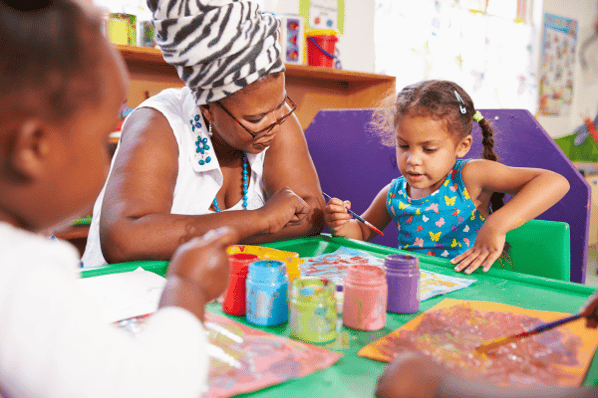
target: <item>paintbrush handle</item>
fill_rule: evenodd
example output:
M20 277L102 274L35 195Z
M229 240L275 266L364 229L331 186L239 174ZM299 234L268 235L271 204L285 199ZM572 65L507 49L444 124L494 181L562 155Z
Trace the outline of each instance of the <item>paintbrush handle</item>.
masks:
M574 315L561 319L548 323L541 325L529 331L528 332L528 333L533 334L541 333L542 332L559 326L572 321L579 319L581 316L581 314L574 314Z
M345 210L355 218L367 226L375 231L380 235L384 236L383 232L357 214L351 210L349 208ZM326 193L322 192L322 193L327 199L328 200L332 199L332 197Z

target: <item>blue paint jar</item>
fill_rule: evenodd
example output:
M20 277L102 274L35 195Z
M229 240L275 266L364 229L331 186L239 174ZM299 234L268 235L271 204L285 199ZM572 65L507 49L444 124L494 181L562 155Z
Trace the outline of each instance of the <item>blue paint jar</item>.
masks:
M250 264L246 282L246 320L250 323L260 326L275 326L283 324L288 321L288 304L287 300L288 284L288 277L286 271L286 265L284 262L275 260L261 260Z

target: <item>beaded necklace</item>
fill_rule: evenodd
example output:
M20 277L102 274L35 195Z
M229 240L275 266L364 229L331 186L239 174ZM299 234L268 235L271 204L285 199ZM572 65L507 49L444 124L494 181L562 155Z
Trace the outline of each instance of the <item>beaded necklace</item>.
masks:
M248 191L248 164L247 153L243 150L243 209L247 211ZM196 153L200 153L205 156L205 152L211 148L208 144L208 138L202 138L199 134L195 143L196 145ZM199 115L195 115L195 116L190 122L192 130L193 132L197 128L201 128L201 124L199 120ZM205 159L201 158L198 162L199 165L203 165L211 162L211 157L208 155ZM216 197L214 197L213 204L216 212L222 212L217 201Z

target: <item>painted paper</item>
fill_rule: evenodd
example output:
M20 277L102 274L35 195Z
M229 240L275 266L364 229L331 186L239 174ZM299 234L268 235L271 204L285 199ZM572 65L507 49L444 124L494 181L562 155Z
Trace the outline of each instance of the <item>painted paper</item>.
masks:
M305 376L333 365L343 354L252 328L225 317L206 312L204 326L208 334L210 362L208 381L208 390L201 398L220 398L254 391L293 379ZM149 314L116 322L117 325L133 333L138 333L142 328L144 323L152 314Z
M565 116L569 114L573 96L573 75L575 67L575 53L578 25L576 20L545 13L544 18L544 30L542 46L540 92L539 115Z
M580 386L598 344L598 334L585 328L583 319L500 347L486 354L477 353L474 348L494 339L528 330L541 324L562 318L571 314L525 309L499 303L446 299L379 340L362 348L357 355L377 360L389 362L398 355L405 352L414 352L428 356L457 375L496 384L522 387L537 386Z
M302 263L300 264L301 276L306 277L316 277L329 279L342 284L346 276L347 267L353 264L384 266L384 260L374 256L366 252L344 247L342 247L335 251L335 252L314 257L302 258ZM420 302L436 296L441 295L470 286L475 280L449 276L420 269L421 273L420 290Z

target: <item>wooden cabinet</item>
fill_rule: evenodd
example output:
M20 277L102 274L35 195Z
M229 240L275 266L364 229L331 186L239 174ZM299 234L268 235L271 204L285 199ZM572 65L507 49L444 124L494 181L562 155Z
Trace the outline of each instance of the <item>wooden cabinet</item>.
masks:
M344 108L371 108L376 106L378 101L394 91L396 86L395 77L374 74L337 70L328 68L286 64L286 87L288 94L298 105L296 113L304 130L319 110L331 108L337 109ZM183 86L174 68L163 60L161 53L158 49L142 47L117 46L125 61L129 74L128 106L135 107L145 99L166 88Z

